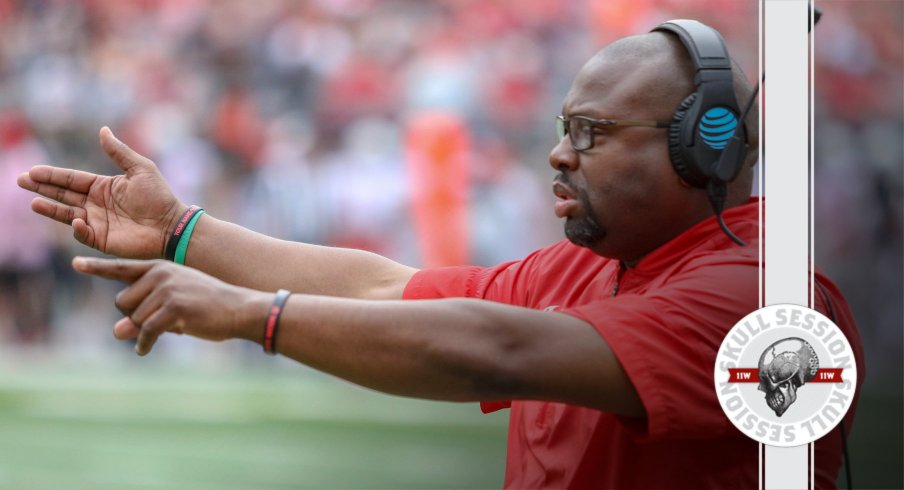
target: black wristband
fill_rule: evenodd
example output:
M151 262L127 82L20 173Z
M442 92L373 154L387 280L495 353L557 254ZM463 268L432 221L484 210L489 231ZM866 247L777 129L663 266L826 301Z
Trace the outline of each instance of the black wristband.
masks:
M264 329L264 333L262 345L265 353L272 355L276 355L275 345L277 329L279 320L286 301L291 293L287 290L279 289L276 294L272 304L269 310Z
M196 213L202 209L198 206L192 205L183 215L177 224L170 237L165 247L164 258L169 261L174 261L176 249L184 231L185 231L187 225Z

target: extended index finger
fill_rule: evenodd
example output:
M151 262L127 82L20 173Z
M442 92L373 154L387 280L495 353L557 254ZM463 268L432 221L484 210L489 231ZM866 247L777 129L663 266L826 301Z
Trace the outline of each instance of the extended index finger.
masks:
M131 284L143 275L156 264L157 261L150 261L123 259L109 259L82 257L75 257L72 262L73 268L79 272L109 279L117 280Z

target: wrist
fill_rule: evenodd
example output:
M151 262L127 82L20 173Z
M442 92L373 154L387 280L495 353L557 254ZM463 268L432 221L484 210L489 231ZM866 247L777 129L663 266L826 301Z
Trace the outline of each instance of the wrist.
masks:
M190 206L177 201L168 212L164 218L161 232L162 238L162 244L160 250L160 254L159 258L165 258L165 252L174 231L180 220L185 214L189 210Z
M263 344L264 332L264 327L273 298L273 293L251 290L246 290L248 293L238 308L234 319L233 332L232 337L248 340L259 344Z
M164 255L165 260L173 261L179 264L184 264L189 243L194 227L198 220L205 211L198 206L192 205L188 209L179 219L165 246Z
M273 355L277 353L276 347L277 335L279 328L279 322L289 296L292 295L290 291L283 289L279 289L275 295L274 299L269 309L267 319L265 324L262 345L263 349L266 354Z

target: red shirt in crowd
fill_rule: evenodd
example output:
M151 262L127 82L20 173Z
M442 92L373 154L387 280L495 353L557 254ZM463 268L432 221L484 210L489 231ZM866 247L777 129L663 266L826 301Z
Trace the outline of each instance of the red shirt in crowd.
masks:
M728 330L741 318L758 308L759 245L758 205L754 199L749 204L724 211L724 218L731 230L749 244L745 248L732 243L722 232L714 218L703 221L646 256L633 268L564 241L540 250L522 260L491 267L453 267L421 271L413 277L404 291L404 299L467 297L568 314L590 323L611 348L632 382L646 410L646 418L623 417L585 407L540 401L482 402L484 412L511 407L505 488L756 488L758 484L758 444L735 429L721 409L712 383L716 354ZM840 434L837 429L816 443L816 488L833 488L841 461ZM857 359L858 383L864 378L862 344L844 298L828 279L818 274L817 279L831 297L834 316L853 347ZM817 294L816 310L827 312L823 296ZM849 431L856 404L845 417Z

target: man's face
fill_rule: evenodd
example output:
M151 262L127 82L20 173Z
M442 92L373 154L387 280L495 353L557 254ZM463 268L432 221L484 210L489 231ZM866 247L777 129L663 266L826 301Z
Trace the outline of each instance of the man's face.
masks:
M672 168L667 150L667 130L647 127L596 128L591 149L575 152L567 135L550 153L549 160L552 167L559 172L554 181L553 189L558 198L555 207L556 215L566 218L565 235L575 244L587 247L601 255L631 262L637 260L701 219L701 193L682 184ZM581 70L563 104L562 115L566 117L583 116L595 119L653 119L668 120L681 98L670 97L657 83L662 77L662 67L642 60L614 61L598 58L591 61Z

